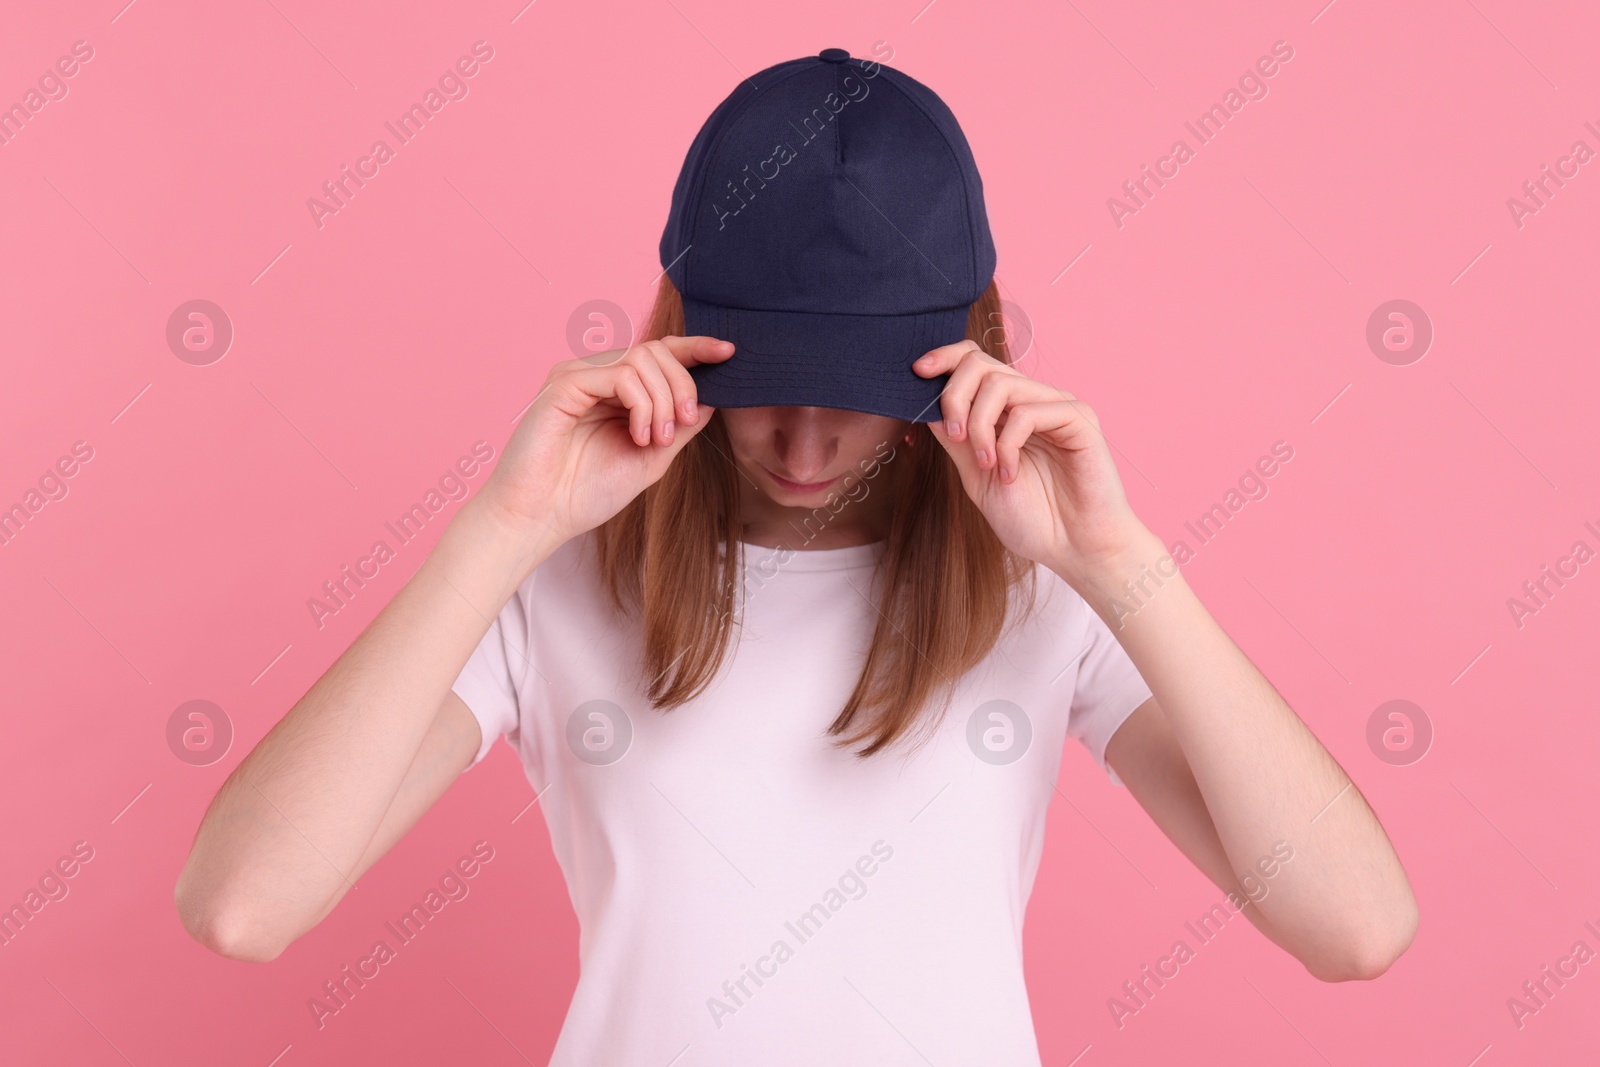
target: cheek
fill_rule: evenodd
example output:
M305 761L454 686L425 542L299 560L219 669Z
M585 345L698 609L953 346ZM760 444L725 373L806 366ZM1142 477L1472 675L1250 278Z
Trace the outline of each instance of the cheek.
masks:
M759 440L762 430L759 420L752 418L751 409L723 409L718 411L714 417L720 420L730 442L739 452L748 452L754 442Z
M775 422L760 409L734 409L738 412L723 422L734 458L743 463L768 465L777 453Z
M771 451L770 434L764 438L758 433L754 433L749 425L740 424L730 420L724 426L727 436L729 457L735 465L748 473L751 481L760 481L754 476L764 464L764 459Z
M890 420L884 420L868 433L861 435L854 443L854 453L860 462L864 463L870 460L881 458L888 448L897 448L904 445L906 435L913 432L911 424L897 422Z

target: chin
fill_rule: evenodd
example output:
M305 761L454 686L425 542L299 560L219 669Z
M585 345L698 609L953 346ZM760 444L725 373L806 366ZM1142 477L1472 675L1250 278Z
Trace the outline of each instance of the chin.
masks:
M831 496L831 490L821 490L816 492L806 493L787 493L780 499L774 501L785 506L813 509L823 507Z

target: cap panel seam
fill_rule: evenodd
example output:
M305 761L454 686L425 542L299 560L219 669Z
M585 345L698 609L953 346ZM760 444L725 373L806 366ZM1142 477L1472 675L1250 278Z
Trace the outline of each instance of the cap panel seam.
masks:
M834 129L836 150L835 157L835 168L842 168L844 163L843 150L843 121L845 108L841 107L840 111L835 113L835 125ZM834 68L834 87L831 95L839 95L842 88L842 76L845 63L830 63ZM828 106L825 99L824 106Z
M716 152L720 150L734 124L761 98L791 78L813 69L808 62L810 56L793 61L798 65L793 70L764 87L757 87L736 110L727 115L721 126L708 137L708 153L701 173L697 178L697 188L692 190L685 206L686 213L690 215L685 245L690 248L695 242L701 214L703 193L714 166ZM693 262L691 256L684 261L684 290L689 289Z
M969 237L969 268L972 284L976 287L978 276L978 258L976 242L977 233L971 214L971 191L964 168L941 123L920 101L892 76L887 81L931 123L954 163L963 188L963 212ZM882 71L888 75L901 76L901 72L880 64ZM974 157L974 170L977 162ZM970 154L970 142L967 148Z

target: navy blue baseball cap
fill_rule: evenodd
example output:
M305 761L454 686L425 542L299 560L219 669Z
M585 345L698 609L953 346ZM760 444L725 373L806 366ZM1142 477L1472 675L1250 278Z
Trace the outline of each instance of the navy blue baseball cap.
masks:
M735 342L735 355L726 361L690 367L700 400L714 407L805 405L840 408L922 422L943 418L938 399L949 375L920 378L909 365L930 349L966 338L969 309L992 281L996 259L976 163L953 113L929 88L897 70L829 47L818 55L778 63L747 78L712 112L691 145L678 177L659 251L662 267L682 297L686 335L706 335Z

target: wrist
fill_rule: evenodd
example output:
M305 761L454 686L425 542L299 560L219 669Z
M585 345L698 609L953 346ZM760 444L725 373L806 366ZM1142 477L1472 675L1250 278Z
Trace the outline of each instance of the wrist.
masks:
M1079 558L1070 565L1053 566L1053 570L1105 619L1122 618L1143 606L1164 585L1181 580L1180 568L1159 538L1142 525L1111 548L1092 557Z
M447 576L455 575L475 589L469 599L491 601L496 611L537 567L566 541L537 519L512 519L485 497L477 496L466 502L447 527L436 550Z

